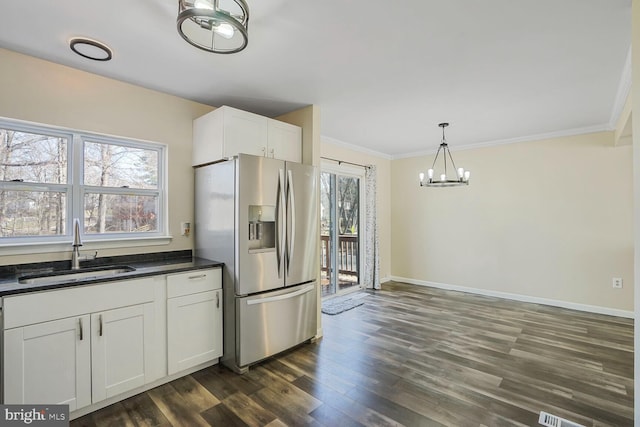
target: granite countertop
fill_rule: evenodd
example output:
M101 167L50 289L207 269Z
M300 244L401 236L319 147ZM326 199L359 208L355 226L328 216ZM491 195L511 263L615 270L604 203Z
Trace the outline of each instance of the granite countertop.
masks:
M116 267L129 266L136 270L116 274L111 276L78 278L55 281L55 273L69 272L71 265L71 261L60 261L0 266L0 297L16 294L54 289L138 278L173 273L219 267L223 266L223 263L202 258L193 257L191 250L129 255L110 257L99 257L94 260L81 262L81 271L94 269L99 270L111 266ZM29 284L19 283L19 277L39 275L52 273L51 282L36 284Z

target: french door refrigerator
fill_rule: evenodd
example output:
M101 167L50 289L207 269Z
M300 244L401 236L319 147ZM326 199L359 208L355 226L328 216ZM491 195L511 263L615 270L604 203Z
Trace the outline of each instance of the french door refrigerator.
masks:
M224 313L224 339L222 363L237 372L245 372L251 364L295 346L314 337L317 332L317 283L318 261L317 170L312 166L263 157L241 154L231 160L195 167L195 255L224 262L223 275Z

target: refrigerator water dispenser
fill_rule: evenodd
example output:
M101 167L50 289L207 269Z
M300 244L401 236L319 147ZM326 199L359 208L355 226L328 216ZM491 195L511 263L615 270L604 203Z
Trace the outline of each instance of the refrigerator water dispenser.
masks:
M264 251L275 250L275 206L261 205L249 205L248 225L249 229L248 236L248 246L249 252L260 252Z

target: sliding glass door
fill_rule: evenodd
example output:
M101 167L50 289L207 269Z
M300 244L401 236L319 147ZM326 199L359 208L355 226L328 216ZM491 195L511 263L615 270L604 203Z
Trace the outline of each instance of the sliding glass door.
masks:
M361 175L345 172L341 173L340 168L323 168L321 175L321 273L322 297L343 293L360 288L361 264L361 234L362 194L361 187L363 179Z

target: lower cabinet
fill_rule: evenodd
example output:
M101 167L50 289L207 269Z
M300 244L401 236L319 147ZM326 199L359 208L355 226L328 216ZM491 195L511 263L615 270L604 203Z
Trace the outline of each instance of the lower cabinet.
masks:
M153 277L62 289L46 292L35 292L9 296L2 299L3 320L2 369L3 376L2 393L4 404L68 404L71 413L133 390L168 381L168 376L217 359L222 355L222 307L221 268Z
M4 332L5 358L5 404L43 403L68 404L72 411L144 385L146 361L150 356L153 304L148 303L70 318L10 329Z
M170 275L167 279L168 285L167 315L168 361L168 374L173 374L209 361L214 360L222 356L222 300L221 277L220 269L215 269L195 273Z
M151 341L153 334L152 322L153 314L153 303L139 305L106 311L102 313L95 313L91 315L92 342L91 350L92 358L92 401L95 403L133 389L143 386L146 382L145 378L146 368L149 364Z
M67 288L55 291L27 293L3 298L3 400L4 404L68 404L71 412L139 387L146 384L151 359L158 351L154 326L155 289L158 285L154 278L145 278L87 286Z
M91 369L90 316L86 315L15 328L4 331L4 404L43 403L68 404L71 411L91 404Z

